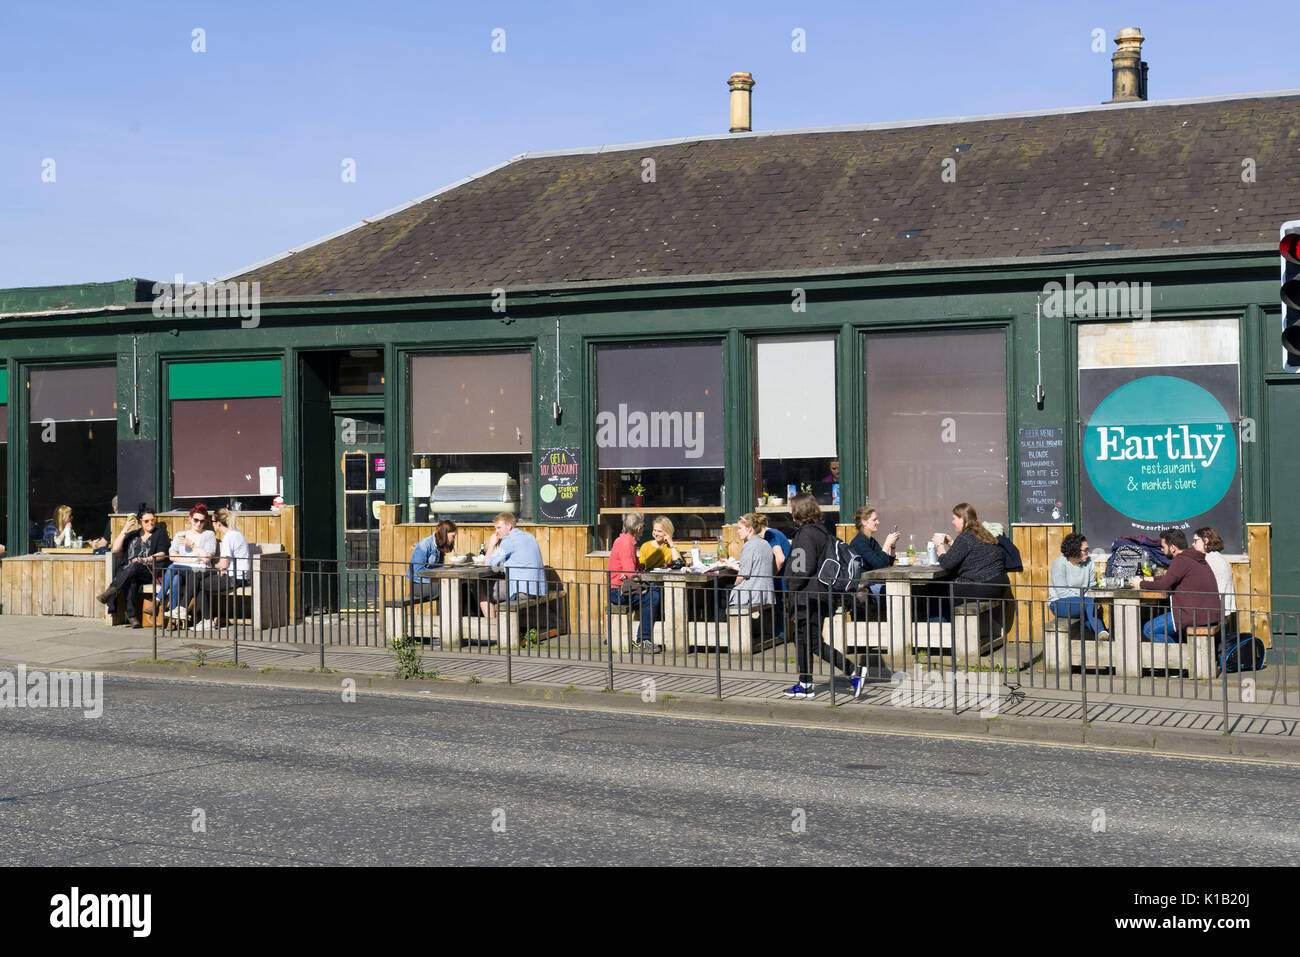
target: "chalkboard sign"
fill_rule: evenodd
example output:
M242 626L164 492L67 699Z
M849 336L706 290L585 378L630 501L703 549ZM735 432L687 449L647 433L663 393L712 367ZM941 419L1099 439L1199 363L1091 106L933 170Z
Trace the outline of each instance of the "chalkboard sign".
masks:
M1065 502L1064 429L1056 428L1038 429L1020 429L1018 445L1019 505L1019 520L1023 523L1067 522Z
M559 522L580 521L580 495L579 450L575 448L540 449L538 464L538 496L541 520Z

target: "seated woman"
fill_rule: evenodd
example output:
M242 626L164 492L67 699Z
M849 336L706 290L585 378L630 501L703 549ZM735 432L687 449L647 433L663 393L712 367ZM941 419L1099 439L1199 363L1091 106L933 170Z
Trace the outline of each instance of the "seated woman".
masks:
M169 555L171 563L164 571L162 590L162 605L168 607L167 616L177 620L185 619L190 593L188 578L191 571L209 567L218 550L216 535L210 523L206 504L198 503L189 510L190 528L177 534L172 540Z
M669 518L661 515L652 520L652 540L642 544L638 557L641 567L647 571L668 565L682 558L673 541L674 526Z
M438 584L435 580L420 579L418 574L421 570L435 568L443 565L454 547L457 530L456 524L451 519L444 519L437 524L433 533L418 542L412 552L406 577L411 584L411 592L413 597L420 599L431 596Z
M900 537L899 531L893 531L885 537L883 545L875 540L874 536L881 524L877 509L873 507L862 507L854 514L854 525L860 531L849 544L850 549L862 559L864 572L892 566L896 558L895 549ZM870 595L868 613L883 612L884 583L871 583L867 592L861 594Z
M950 621L953 606L968 601L989 600L1007 597L1010 581L1005 569L1005 556L995 537L982 525L973 506L963 502L953 507L953 526L958 536L954 539L937 532L934 537L939 563L948 575L948 580L936 583L922 592L931 596L926 611L930 620Z
M1049 610L1058 618L1081 619L1097 639L1105 641L1111 638L1093 598L1083 593L1092 583L1092 569L1087 541L1081 533L1071 533L1064 538L1060 547L1061 555L1054 560L1049 573Z
M633 609L640 609L638 638L636 644L640 650L652 653L657 650L653 641L653 626L660 613L662 590L656 586L643 589L625 590L622 583L640 570L636 549L636 541L644 531L644 516L640 513L629 513L624 516L622 531L611 547L609 563L609 599L612 605L628 605Z
M1231 566L1222 553L1223 541L1215 529L1207 526L1196 530L1192 542L1192 548L1205 554L1207 564L1213 572L1223 608L1223 618L1227 633L1236 633L1236 614L1237 610Z
M72 513L71 507L67 505L62 505L56 508L53 518L46 523L42 535L41 548L72 548L75 537L71 523Z
M737 532L743 546L739 560L728 559L724 564L737 570L737 577L728 597L727 604L733 607L776 604L773 582L775 567L773 550L762 535L763 523L757 514L748 513L738 517Z

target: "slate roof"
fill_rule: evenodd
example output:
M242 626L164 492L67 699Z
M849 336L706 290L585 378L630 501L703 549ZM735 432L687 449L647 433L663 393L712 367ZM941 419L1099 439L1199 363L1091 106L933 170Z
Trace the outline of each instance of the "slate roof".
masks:
M1274 243L1281 222L1300 216L1300 90L1279 93L819 131L747 134L517 157L493 170L280 258L226 278L259 280L266 297L472 288L758 272L796 273L825 268ZM1256 182L1243 182L1243 160L1253 159ZM955 183L941 179L946 159L955 160ZM654 160L654 182L642 181L645 158Z

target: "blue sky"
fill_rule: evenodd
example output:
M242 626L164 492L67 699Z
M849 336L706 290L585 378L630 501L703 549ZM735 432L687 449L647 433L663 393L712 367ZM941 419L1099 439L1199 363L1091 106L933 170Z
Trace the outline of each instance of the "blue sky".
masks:
M738 69L754 73L754 125L759 131L1091 105L1109 98L1112 37L1121 26L1143 29L1152 100L1300 87L1292 36L1278 3L1000 3L752 2L504 3L372 2L51 3L5 4L0 22L0 288L141 278L197 280L231 272L401 204L523 152L722 133L728 126L726 77ZM356 182L341 180L343 159L356 161ZM194 28L205 30L206 53L192 52ZM493 29L505 30L505 52L491 51ZM792 51L793 30L805 31L807 52ZM1105 53L1092 52L1095 29L1105 30ZM54 182L42 182L44 160L54 159Z

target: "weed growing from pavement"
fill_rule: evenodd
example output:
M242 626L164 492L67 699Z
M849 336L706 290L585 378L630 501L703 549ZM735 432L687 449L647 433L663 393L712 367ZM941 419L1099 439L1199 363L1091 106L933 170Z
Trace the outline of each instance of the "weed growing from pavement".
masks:
M471 674L468 679L467 683L471 685L475 684L482 683L482 679L475 674Z
M414 679L423 677L424 673L421 661L421 644L419 640L414 638L399 638L393 638L392 645L396 663L395 676L402 679Z
M194 661L196 667L201 668L205 666L208 654L208 650L197 646L194 650Z
M562 690L566 692L574 691L578 690L575 685L569 684Z
M265 673L275 671L279 671L279 668L274 666L266 666L259 669L261 673Z

